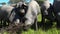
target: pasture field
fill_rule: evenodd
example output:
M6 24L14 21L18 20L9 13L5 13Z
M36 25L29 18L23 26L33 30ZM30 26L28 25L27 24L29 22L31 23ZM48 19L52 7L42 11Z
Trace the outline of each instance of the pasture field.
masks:
M48 24L44 26L40 26L38 30L36 32L35 30L30 28L28 31L22 31L22 34L60 34L60 28L57 28L56 26L56 22L53 22L54 25L50 26L52 25ZM41 22L41 15L38 15L38 22ZM4 34L9 34L6 32L4 32Z

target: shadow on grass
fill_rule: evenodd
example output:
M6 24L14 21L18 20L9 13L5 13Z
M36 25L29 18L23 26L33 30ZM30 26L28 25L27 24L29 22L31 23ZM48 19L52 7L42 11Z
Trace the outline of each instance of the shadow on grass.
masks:
M53 24L52 22L47 22L43 24L42 29L42 30L46 31L52 28Z
M57 29L60 30L60 23L57 23L56 26Z
M53 23L47 21L46 23L38 22L37 25L39 30L40 28L45 31L46 31L52 28L53 24ZM36 30L35 24L33 24L31 28L32 29Z

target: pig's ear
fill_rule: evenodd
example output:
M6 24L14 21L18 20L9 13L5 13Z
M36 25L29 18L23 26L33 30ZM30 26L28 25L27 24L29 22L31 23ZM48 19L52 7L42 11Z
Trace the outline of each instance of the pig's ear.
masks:
M14 6L17 8L20 6L17 4Z

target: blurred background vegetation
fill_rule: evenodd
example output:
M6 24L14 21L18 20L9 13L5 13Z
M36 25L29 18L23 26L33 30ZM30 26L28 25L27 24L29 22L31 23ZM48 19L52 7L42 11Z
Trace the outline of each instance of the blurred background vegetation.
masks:
M14 4L20 2L22 0L9 0L7 3L5 2L0 3L0 5L2 5L9 4L7 5L11 4ZM35 0L39 2L40 2L40 3L44 1L45 0Z

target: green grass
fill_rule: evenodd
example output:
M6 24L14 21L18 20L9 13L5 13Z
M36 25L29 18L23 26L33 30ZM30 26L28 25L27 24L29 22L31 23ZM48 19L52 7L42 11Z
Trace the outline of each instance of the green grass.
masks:
M41 27L36 31L32 29L30 29L27 31L23 31L22 34L60 34L60 29L57 29L55 25L56 25L54 21L54 25L50 28L48 28L50 26L47 27L45 27L49 29L45 30L46 29L42 27ZM38 15L38 21L41 22L41 15ZM3 34L8 34L6 32ZM42 30L42 28L43 28L43 29Z

